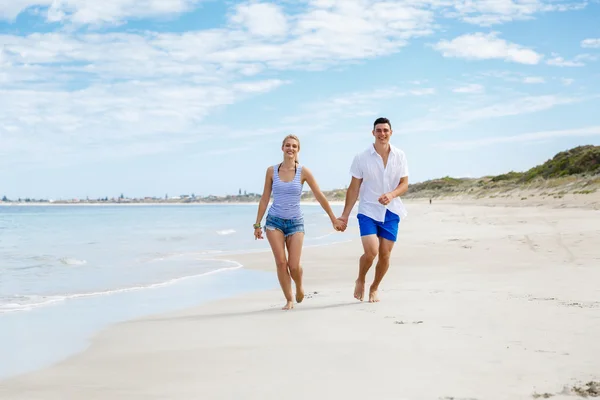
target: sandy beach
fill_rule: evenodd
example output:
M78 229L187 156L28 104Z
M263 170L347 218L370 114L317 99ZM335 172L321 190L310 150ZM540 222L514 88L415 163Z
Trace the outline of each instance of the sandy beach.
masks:
M304 249L303 260L306 300L289 312L279 310L284 301L280 289L204 304L195 308L114 325L96 335L87 350L51 367L0 382L0 400L128 399L304 399L476 399L480 400L549 398L577 399L590 381L600 381L600 245L600 210L547 205L539 198L540 205L521 207L517 202L490 207L472 200L466 204L436 201L431 205L424 201L407 202L409 217L402 222L389 273L380 287L380 304L355 301L353 291L361 248L355 220L345 233L337 233L342 243ZM247 268L274 271L272 255L267 252L234 256ZM374 273L374 266L368 274L368 284Z

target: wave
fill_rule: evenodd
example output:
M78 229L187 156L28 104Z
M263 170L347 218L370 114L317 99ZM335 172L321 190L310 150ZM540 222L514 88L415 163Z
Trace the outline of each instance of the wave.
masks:
M212 260L235 264L231 267L226 267L198 274L180 277L161 282L135 286L91 292L60 295L50 295L46 296L42 295L14 296L2 299L7 302L0 305L0 315L12 312L25 311L29 311L41 307L73 299L111 295L136 291L159 288L175 284L187 280L211 275L219 273L243 268L243 265L235 261L229 260Z
M171 242L173 241L176 242L187 240L189 238L182 236L170 236L166 237L161 237L157 239L158 241Z
M220 230L215 232L219 235L229 235L237 232L233 229L226 229L224 230Z
M320 240L330 236L334 234L334 232L330 233L323 235L315 237L309 238L311 240Z
M163 261L168 259L179 258L185 258L194 259L194 257L202 257L208 255L214 255L223 253L223 250L205 250L207 251L187 252L182 252L160 253L156 253L149 256L143 258L139 258L137 261L142 263L159 261Z
M64 257L59 259L59 260L62 264L69 265L83 265L87 264L87 261L85 260L80 260L75 258Z

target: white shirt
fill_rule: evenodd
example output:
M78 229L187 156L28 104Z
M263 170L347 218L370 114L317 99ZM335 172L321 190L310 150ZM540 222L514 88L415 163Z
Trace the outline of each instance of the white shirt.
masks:
M359 202L358 213L361 213L377 221L383 222L385 218L386 209L398 215L402 218L406 217L407 211L404 205L399 197L395 197L387 206L383 205L378 202L379 197L384 194L393 191L399 185L401 177L408 177L408 167L406 157L403 151L391 145L386 167L384 168L382 157L377 152L372 144L368 149L356 155L351 166L350 171L351 175L362 180L359 193Z

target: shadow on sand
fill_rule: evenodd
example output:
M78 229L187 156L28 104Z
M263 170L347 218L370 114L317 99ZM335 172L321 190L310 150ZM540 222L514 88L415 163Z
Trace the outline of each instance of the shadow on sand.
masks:
M220 313L212 314L199 314L182 316L159 318L147 318L143 322L173 321L182 321L187 320L192 321L216 319L234 317L258 315L289 313L305 312L330 309L351 306L364 305L364 302L355 301L351 302L313 306L308 306L304 304L299 305L295 303L295 309L288 311L281 310L282 305L266 309L237 312Z

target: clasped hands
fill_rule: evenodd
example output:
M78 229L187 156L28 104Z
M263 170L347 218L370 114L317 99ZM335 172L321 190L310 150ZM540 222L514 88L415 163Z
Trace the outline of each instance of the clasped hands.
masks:
M341 217L339 217L333 221L332 222L333 226L336 231L344 232L346 230L347 226L347 218Z

